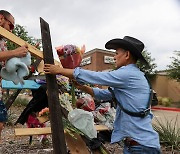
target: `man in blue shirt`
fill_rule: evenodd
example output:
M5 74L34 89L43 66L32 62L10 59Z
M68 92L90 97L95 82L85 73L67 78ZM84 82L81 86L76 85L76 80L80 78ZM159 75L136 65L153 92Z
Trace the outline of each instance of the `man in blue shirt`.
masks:
M116 50L116 54L114 58L117 69L113 71L109 72L96 72L92 71L84 70L78 67L74 69L65 69L58 66L57 65L45 64L44 70L46 74L61 74L75 80L79 83L86 83L102 85L112 87L113 92L118 102L126 109L132 112L138 112L143 111L147 108L150 95L150 88L148 83L143 73L139 69L136 65L137 59L144 63L148 65L142 54L144 48L144 44L139 40L129 36L126 36L122 39L114 39L107 42L105 46L108 49L112 49ZM156 154L160 153L160 146L158 133L154 131L151 123L153 116L151 112L146 116L144 118L140 117L135 117L128 114L123 111L118 104L116 111L116 116L114 124L114 128L112 133L111 142L112 143L118 142L122 140L124 141L124 154L138 153L139 154ZM85 85L78 86L78 88L92 95L95 99L102 100L109 100L112 96L111 92L107 89L92 88Z

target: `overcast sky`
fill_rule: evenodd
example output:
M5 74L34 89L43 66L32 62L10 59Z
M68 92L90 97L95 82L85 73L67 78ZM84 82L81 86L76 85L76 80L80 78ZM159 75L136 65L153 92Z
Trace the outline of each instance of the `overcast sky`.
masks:
M53 49L59 45L74 44L78 46L86 45L86 52L95 48L105 49L104 44L111 39L116 38L122 38L127 35L135 37L143 41L146 47L147 51L151 53L151 57L155 58L155 62L158 70L166 69L166 67L171 61L170 57L174 56L173 51L177 50L180 51L180 0L49 0L0 0L1 4L1 9L7 10L12 13L16 20L16 24L24 26L30 36L37 38L41 38L40 21L40 16L49 24Z

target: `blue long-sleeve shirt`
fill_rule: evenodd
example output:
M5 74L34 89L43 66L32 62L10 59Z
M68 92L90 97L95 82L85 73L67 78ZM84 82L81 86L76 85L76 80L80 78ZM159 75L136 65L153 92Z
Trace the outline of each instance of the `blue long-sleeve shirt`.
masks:
M138 69L135 64L129 64L118 69L110 72L97 72L86 70L79 68L74 69L74 76L77 81L81 83L86 83L102 85L109 86L113 88L116 99L122 104L124 108L130 111L137 112L144 110L147 108L150 92L149 85L145 77L143 72ZM112 134L111 141L112 143L121 141L124 137L130 137L142 145L150 147L160 148L159 139L158 133L154 131L151 122L153 117L152 112L144 118L131 116L125 113L117 106L116 112L116 116L114 124L114 128ZM97 88L93 88L95 99L102 100L110 100L112 96L108 89L104 90Z

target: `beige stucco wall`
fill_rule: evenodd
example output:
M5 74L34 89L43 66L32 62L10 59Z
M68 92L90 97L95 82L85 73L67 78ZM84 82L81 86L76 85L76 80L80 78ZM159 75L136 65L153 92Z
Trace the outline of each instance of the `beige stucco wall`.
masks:
M175 102L176 102L180 101L180 83L179 83L174 80L170 79L165 75L157 75L155 79L152 81L152 85L153 89L157 92L157 96L166 97L168 97L172 99L174 103Z

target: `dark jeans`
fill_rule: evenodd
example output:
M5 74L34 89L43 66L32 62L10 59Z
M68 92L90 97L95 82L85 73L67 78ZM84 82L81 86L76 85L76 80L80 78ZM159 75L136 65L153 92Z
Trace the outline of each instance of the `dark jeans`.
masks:
M161 154L161 153L160 149L152 148L153 147L148 147L141 145L136 145L138 146L133 146L127 147L129 146L124 146L123 154Z
M3 102L0 100L0 122L6 122L7 120L7 110Z

